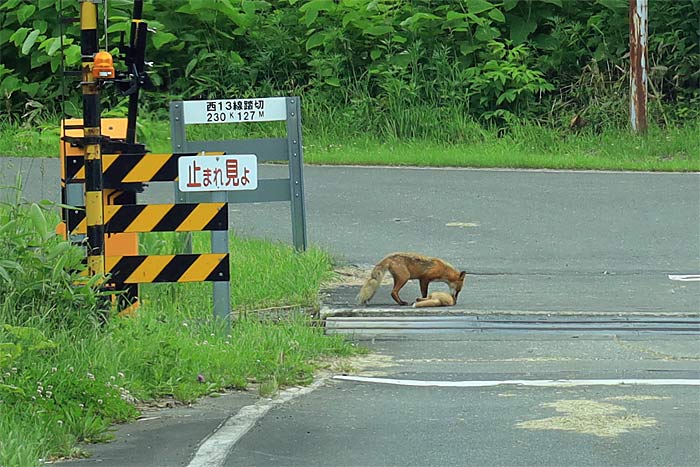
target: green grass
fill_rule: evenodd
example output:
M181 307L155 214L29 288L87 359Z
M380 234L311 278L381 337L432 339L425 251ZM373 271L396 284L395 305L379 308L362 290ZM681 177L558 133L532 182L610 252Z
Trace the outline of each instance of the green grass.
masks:
M606 128L599 130L585 128L580 132L542 127L532 124L516 125L506 131L484 128L472 122L457 122L448 134L429 128L424 131L429 137L404 139L394 136L380 136L392 133L381 129L371 133L330 127L317 117L304 131L305 162L311 164L506 168L570 169L577 170L688 171L700 171L700 121L688 122L683 126L662 129L653 125L645 136L636 136L626 129ZM0 127L0 154L10 156L41 156L56 157L59 133L51 123L32 129L5 125ZM284 134L284 128L279 123L245 125L237 124L193 126L188 129L189 139L232 139L280 136ZM139 124L140 138L154 154L171 152L168 120L152 118L141 120Z
M321 282L330 278L333 263L330 255L322 250L312 247L301 253L295 253L289 245L278 242L265 241L252 238L244 239L231 235L229 241L229 249L231 260L231 300L233 309L240 313L271 308L303 308L311 310L318 310L318 287ZM187 284L147 284L140 287L147 298L167 296L173 303L189 303L193 300L198 304L211 296L211 284L203 283L191 283ZM185 252L186 234L169 232L161 233L140 234L140 251L146 254L169 254ZM210 247L209 233L205 232L192 233L192 253L209 253Z
M57 238L51 230L58 216L47 206L13 204L0 206L0 330L0 464L6 467L38 465L40 459L83 455L76 443L108 441L111 423L132 420L138 412L133 402L169 397L185 402L226 389L243 388L258 382L260 394L269 395L281 387L309 383L319 362L331 356L349 356L358 350L339 337L326 336L307 311L316 309L320 281L328 276L331 265L329 256L316 249L300 255L289 246L232 238L232 299L235 311L249 310L229 328L212 316L211 284L150 284L142 287L142 304L135 317L104 319L106 310L89 285L75 286L82 252ZM154 234L142 239L142 249L149 253L173 252L183 246L176 236ZM262 319L251 310L288 305L297 309L271 319ZM206 252L206 234L197 234L193 242L194 251ZM62 263L55 260L57 256L69 258Z
M447 145L432 141L395 141L383 142L372 138L334 139L318 142L306 141L305 162L316 164L343 165L371 165L439 167L516 168L544 169L663 171L700 171L700 128L700 124L663 131L653 127L645 137L634 136L623 130L608 130L601 134L560 135L552 130L533 126L519 127L503 137L487 137L476 143Z

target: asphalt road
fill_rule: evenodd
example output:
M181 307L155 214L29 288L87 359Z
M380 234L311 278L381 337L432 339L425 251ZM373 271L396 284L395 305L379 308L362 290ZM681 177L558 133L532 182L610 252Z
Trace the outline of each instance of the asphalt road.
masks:
M700 174L672 174L380 168L305 167L305 182L308 237L310 244L326 249L342 264L357 265L364 271L392 251L413 251L439 257L470 273L457 309L483 311L611 312L700 313L700 282L669 281L669 275L700 274ZM231 227L237 234L291 242L291 222L288 203L231 204ZM22 159L0 158L0 185L13 185L17 171L23 174L25 198L59 200L59 167L56 159ZM154 183L141 197L140 202L173 202L172 184ZM325 299L329 306L343 309L352 305L358 286L337 289ZM259 178L283 177L288 172L285 166L263 166ZM371 304L378 306L393 306L388 285L381 288ZM407 301L420 295L416 284L411 283L403 290ZM9 189L0 190L0 199L12 193Z
M644 341L606 338L529 336L508 338L501 335L468 339L379 341L370 346L379 353L365 370L370 382L334 380L324 388L272 411L234 446L223 466L280 466L326 465L341 466L399 465L420 466L471 465L475 466L576 465L692 466L700 462L700 405L697 386L526 387L522 386L468 387L418 387L376 383L377 378L405 381L474 382L480 381L638 377L647 378L699 377L697 361L675 360L684 356L698 356L696 345L687 339ZM662 349L667 353L665 362L647 352Z
M90 447L94 458L70 463L107 466L372 465L699 465L700 457L700 347L696 335L653 333L501 332L402 336L364 341L375 353L312 387L307 393L289 392L270 402L241 392L175 412L160 413L117 431L115 444ZM440 256L471 274L456 310L493 314L499 311L584 315L696 315L700 309L700 282L671 281L668 274L700 274L700 174L588 173L519 171L306 167L308 241L333 253L340 262L367 270L386 253L401 250ZM288 205L278 203L231 206L231 224L237 234L287 241L291 238ZM26 174L24 196L30 200L58 198L58 163L54 161L15 161L1 160L0 184L12 183L18 164ZM327 306L350 309L357 285L329 290L324 298ZM143 201L171 202L172 186L152 186ZM373 303L393 310L386 286L382 288ZM284 167L264 167L260 177L286 172ZM413 284L404 291L408 299L418 295ZM605 378L610 385L591 384Z
M145 419L117 429L114 443L88 446L94 457L66 463L77 467L186 466L360 466L393 465L430 466L457 465L483 466L566 465L692 466L700 464L700 386L677 382L691 380L700 385L700 352L696 336L618 336L606 335L521 333L516 335L428 336L362 342L375 353L355 360L348 375L323 380L313 391L288 401L257 400L250 393L240 392L192 406L146 414ZM577 385L577 380L616 380L607 386ZM515 380L554 384L543 387L504 383ZM657 385L635 385L637 378ZM416 386L416 382L434 385Z

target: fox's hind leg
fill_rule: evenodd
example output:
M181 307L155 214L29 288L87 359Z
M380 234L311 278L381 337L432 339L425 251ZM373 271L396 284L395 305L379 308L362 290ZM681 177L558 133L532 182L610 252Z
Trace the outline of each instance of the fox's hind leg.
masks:
M389 271L392 275L394 282L393 291L392 289L391 295L397 304L404 306L409 305L409 303L402 300L399 296L399 292L404 286L410 278L410 273L405 266L398 266L393 269L389 269Z
M408 279L403 278L395 276L394 278L395 282L391 295L397 304L404 306L410 304L404 301L400 298L398 294L402 287L407 283Z

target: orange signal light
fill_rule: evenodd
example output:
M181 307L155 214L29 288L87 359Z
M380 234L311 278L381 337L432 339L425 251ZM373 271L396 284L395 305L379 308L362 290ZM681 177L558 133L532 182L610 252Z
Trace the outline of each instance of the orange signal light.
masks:
M115 72L113 64L113 59L110 53L105 51L101 51L95 54L93 67L92 71L93 75L96 79L115 79Z

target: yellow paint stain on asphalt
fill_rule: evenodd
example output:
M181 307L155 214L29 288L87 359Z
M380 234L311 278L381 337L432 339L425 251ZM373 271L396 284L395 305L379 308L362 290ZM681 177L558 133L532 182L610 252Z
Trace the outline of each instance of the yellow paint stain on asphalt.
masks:
M374 353L349 357L332 357L322 360L320 364L319 374L332 375L342 374L343 375L358 375L374 377L381 377L388 376L388 369L396 366L392 356Z
M558 400L558 401L540 404L543 408L551 408L564 415L521 422L514 425L519 428L534 430L553 430L570 431L582 434L589 434L601 437L612 438L631 431L656 426L657 420L650 417L644 417L634 414L628 414L625 407L618 405L590 400Z
M345 359L351 369L350 374L358 374L364 376L370 376L379 377L388 375L387 369L397 366L396 365L392 356L375 353L371 353L371 354L356 356Z

